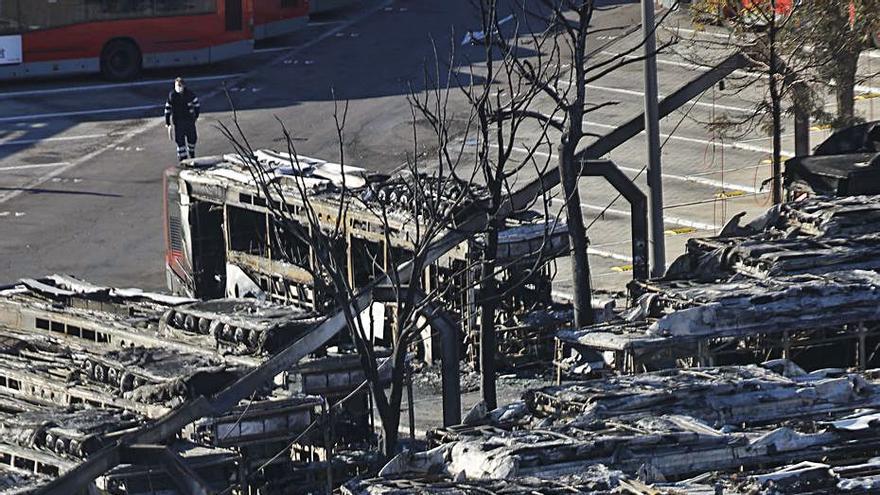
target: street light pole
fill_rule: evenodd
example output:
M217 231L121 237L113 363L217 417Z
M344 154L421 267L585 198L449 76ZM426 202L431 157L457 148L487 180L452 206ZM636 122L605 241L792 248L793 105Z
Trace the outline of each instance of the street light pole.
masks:
M647 177L650 196L651 249L653 261L651 272L651 277L662 277L665 272L665 248L663 210L661 155L659 131L658 87L657 79L654 0L641 0L642 10L642 25L644 37L644 44L645 128L647 136L648 154L648 172Z

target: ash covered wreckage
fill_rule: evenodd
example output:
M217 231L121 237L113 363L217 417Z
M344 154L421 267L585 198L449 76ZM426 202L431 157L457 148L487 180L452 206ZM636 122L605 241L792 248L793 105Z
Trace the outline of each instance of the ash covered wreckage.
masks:
M458 358L475 361L479 305L473 290L473 261L480 256L480 237L457 234L423 275L429 286L462 286L441 303L455 319L455 332L430 333L409 351L417 359L432 361L443 355L443 424L427 431L424 451L405 450L389 461L378 456L370 390L344 324L313 280L314 247L272 236L273 212L239 157L229 155L186 162L166 174L167 282L173 295L99 286L63 274L22 280L0 288L0 493L218 493L271 494L340 492L347 495L398 494L769 494L880 493L880 260L880 195L846 196L846 174L829 174L827 156L792 167L790 190L799 200L782 204L742 226L738 217L714 237L692 239L662 279L635 278L628 287L628 306L618 312L611 304L597 306L600 324L572 329L570 313L551 296L552 270L538 270L499 305L497 360L512 368L540 363L555 368L556 384L524 390L521 399L489 412L479 403L461 419ZM368 295L375 279L391 267L389 252L408 249L406 177L386 177L301 156L297 166L284 154L261 150L255 157L277 183L304 179L318 219L343 225L350 283ZM500 257L509 262L501 284L539 256L551 260L568 251L565 227L531 215L510 216L500 237ZM338 183L344 176L347 186L376 193L368 200L394 203L388 234L366 213L352 207L338 220ZM376 315L375 339L388 343L384 322L394 311L377 297L358 297L357 310ZM463 220L480 206L481 191L475 187L470 201L460 206ZM291 194L288 211L301 212L305 206Z

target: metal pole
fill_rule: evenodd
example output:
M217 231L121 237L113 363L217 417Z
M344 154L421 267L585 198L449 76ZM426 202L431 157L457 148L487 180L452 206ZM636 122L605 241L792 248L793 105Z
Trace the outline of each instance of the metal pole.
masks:
M650 191L650 214L652 251L653 259L651 275L655 277L661 277L665 272L665 250L661 164L659 128L658 89L657 81L654 0L642 0L642 26L645 40L644 45L645 62L644 67L645 91L645 124L648 146L648 173L647 178Z
M415 439L415 422L414 401L413 397L412 374L409 363L405 363L406 371L406 375L405 377L406 383L407 401L410 439Z

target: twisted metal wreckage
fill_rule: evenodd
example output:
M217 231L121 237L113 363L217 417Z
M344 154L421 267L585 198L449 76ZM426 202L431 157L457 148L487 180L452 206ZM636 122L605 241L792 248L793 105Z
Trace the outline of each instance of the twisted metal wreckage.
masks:
M875 352L880 336L880 278L874 270L880 268L880 256L863 240L880 225L880 196L817 198L779 205L743 228L732 222L717 237L689 240L686 253L674 262L663 279L631 282L629 291L637 303L621 320L558 334L557 361L561 374L585 365L578 362L577 355L587 350L608 353L607 365L627 373L668 367L684 362L693 365L759 362L772 357L794 358L807 367L856 366L863 369L877 365Z
M817 198L781 205L743 228L732 222L718 237L690 240L687 253L676 261L663 279L631 282L633 308L613 321L558 334L558 376L603 377L524 392L522 400L487 413L476 408L461 425L433 430L427 437L436 446L427 452L402 454L384 467L380 478L349 483L345 488L349 494L407 493L482 493L484 489L524 493L561 493L711 494L724 493L860 494L880 491L878 376L876 371L880 312L880 258L857 251L864 246L847 244L846 239L877 231L880 196ZM599 351L603 361L584 361ZM534 479L547 481L526 489ZM737 364L763 362L761 366Z
M603 377L524 392L522 400L489 412L474 409L463 424L429 431L433 450L402 454L384 467L378 479L350 481L342 491L350 495L405 493L497 493L768 494L864 494L880 492L880 462L878 390L877 351L880 346L880 259L873 238L880 220L880 195L836 198L816 197L772 208L762 217L741 228L736 218L717 237L689 240L687 253L677 260L662 279L631 282L632 309L615 320L582 329L559 331L557 353L558 376ZM589 361L599 351L602 361Z
M338 309L302 305L303 314L280 311L272 304L235 299L209 303L140 292L92 286L67 277L55 276L12 284L0 293L3 352L0 358L10 369L0 383L0 394L11 406L33 412L21 426L27 433L0 434L0 458L11 467L1 480L13 489L55 494L77 493L92 485L111 493L147 493L162 489L179 493L210 493L236 485L245 490L320 490L369 466L369 456L359 455L357 433L368 431L369 399L346 401L355 404L331 425L322 420L329 401L358 392L362 376L351 361L323 358L303 364L305 358L326 352L346 325ZM728 451L765 460L791 436L793 448L819 450L841 436L793 431L757 436L748 432L719 432L681 414L650 420L634 418L621 423L623 432L644 434L645 438L622 435L623 446L610 452L610 460L622 459L630 445L643 455L673 438L723 459ZM594 466L552 482L526 478L465 481L460 473L434 481L435 474L390 478L399 459L383 471L387 478L353 483L344 490L426 490L447 487L449 492L554 493L589 490L641 490L644 485L628 473ZM206 217L230 204L254 212L264 206L237 160L219 158L190 162L191 172L169 175L169 206L194 207L201 199ZM317 302L314 295L275 278L260 278L261 261L246 257L248 249L237 249L226 238L229 266L191 265L173 285L192 288L202 274L202 288L213 285L211 297L236 296L255 286L274 301L289 303L293 295ZM635 277L646 276L645 198L611 162L596 160L643 130L644 118L640 114L577 154L585 175L603 175L630 201L633 211ZM607 440L589 430L517 432L514 427L510 433L541 441L546 452L530 451L530 459L550 463L574 452L574 460ZM440 261L486 227L487 216L478 210L462 216L455 228L430 247L429 263ZM662 117L744 64L742 56L733 56L659 103ZM497 214L506 219L560 183L558 172L553 169L512 194ZM276 155L265 163L279 180L286 174L315 174L310 180L332 181L351 170L317 161L310 170L286 170ZM354 285L360 289L351 304L356 314L367 310L389 284L389 277L368 274ZM456 359L444 359L444 423L455 424L457 395L451 381L458 376ZM528 473L528 461L519 472L519 445L514 438L498 469L473 466L485 472ZM178 268L194 261L194 253L175 236L169 236L169 264ZM183 221L188 210L170 208L167 232L185 235L194 226ZM200 175L212 168L222 180L202 185L202 199L183 177ZM415 275L407 264L389 267L404 284ZM669 479L694 469L670 459ZM85 408L101 408L105 413L85 422L77 415ZM663 471L648 467L647 481L662 479ZM162 362L173 363L180 373L162 373ZM609 451L599 449L593 459L608 463ZM846 381L861 392L870 379ZM571 442L561 456L554 453L558 441ZM441 317L433 325L455 329L454 323ZM495 429L502 444L505 429ZM440 346L445 358L453 350Z
M0 477L12 493L29 491L114 447L158 418L166 418L186 404L214 394L237 382L269 358L270 343L306 337L318 319L315 315L256 300L219 300L203 302L137 290L100 287L57 274L41 280L28 280L0 289L0 405L0 460L4 471ZM358 449L366 447L371 416L365 392L356 390L364 377L358 365L343 356L328 355L307 360L277 376L274 385L254 387L244 401L187 422L166 446L130 444L115 466L95 482L103 493L215 493L234 484L266 492L292 484L303 492L325 489L335 479L346 479L376 461ZM352 393L331 422L323 421L329 403ZM275 455L292 446L290 455Z
M807 373L786 359L759 365L679 369L593 380L527 391L522 400L491 412L471 415L464 424L430 431L428 437L435 447L425 452L401 454L384 467L378 479L351 481L342 492L352 495L403 493L485 493L485 489L506 493L688 494L753 493L875 493L880 486L877 427L880 386L875 373L848 373L838 369Z
M180 493L213 493L235 486L258 493L303 493L331 489L334 483L372 467L376 457L369 449L373 414L359 361L352 355L327 355L331 349L349 347L341 315L323 316L320 305L297 305L284 298L195 300L191 298L96 286L67 276L54 275L37 280L25 279L0 290L0 327L5 345L0 348L0 396L17 401L18 410L43 414L23 433L11 432L9 439L0 431L0 450L12 449L2 460L11 470L7 477L16 490L38 489L48 493L76 493L90 485L108 493L152 493L163 490ZM563 230L545 244L545 230L530 227L509 229L502 237L505 256L522 257L533 251L537 237L550 252L560 251ZM223 186L234 193L244 170L233 160L217 159L206 169L203 160L192 164L200 175L210 168L218 176L235 177ZM355 304L360 312L370 306L374 289L385 287L375 281L365 286ZM95 408L107 411L108 419L89 425L75 420ZM457 346L447 346L454 354L443 363L458 379ZM435 258L466 240L466 236L435 249ZM332 196L332 187L318 187L316 197ZM340 400L342 413L327 414L327 408ZM445 380L448 396L458 398L457 388ZM460 415L460 406L451 399L443 404ZM70 424L65 436L53 433L61 424ZM283 176L282 165L267 163Z

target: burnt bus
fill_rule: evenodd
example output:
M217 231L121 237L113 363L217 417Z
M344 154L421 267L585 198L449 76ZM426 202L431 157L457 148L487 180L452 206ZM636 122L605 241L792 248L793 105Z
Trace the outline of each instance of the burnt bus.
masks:
M260 296L278 302L320 312L328 310L322 304L331 298L317 294L312 274L316 269L313 248L291 234L278 235L272 212L239 155L226 155L185 161L165 172L165 219L167 287L175 294L201 298ZM394 260L405 260L411 247L412 219L405 177L391 177L300 155L295 163L287 154L264 150L255 153L260 165L284 191L286 209L308 226L297 183L307 186L309 202L322 223L330 228L340 222L344 240L339 247L347 256L349 283L360 289L380 274L379 266L389 271ZM536 217L523 217L510 223L499 239L500 265L508 264L511 278L531 267L537 254L551 259L568 252L568 242L565 224L551 224ZM480 237L457 246L425 271L427 289L453 284L464 289L475 276L466 269L479 257ZM509 307L520 308L550 300L550 268L544 268L512 295ZM448 290L450 300L444 301L467 322L472 314L474 290ZM456 203L463 219L487 200L483 187L461 184L472 189L465 204ZM377 215L361 204L384 201L388 212L389 242ZM350 193L359 195L359 201L350 202L339 220L340 186L343 182Z

